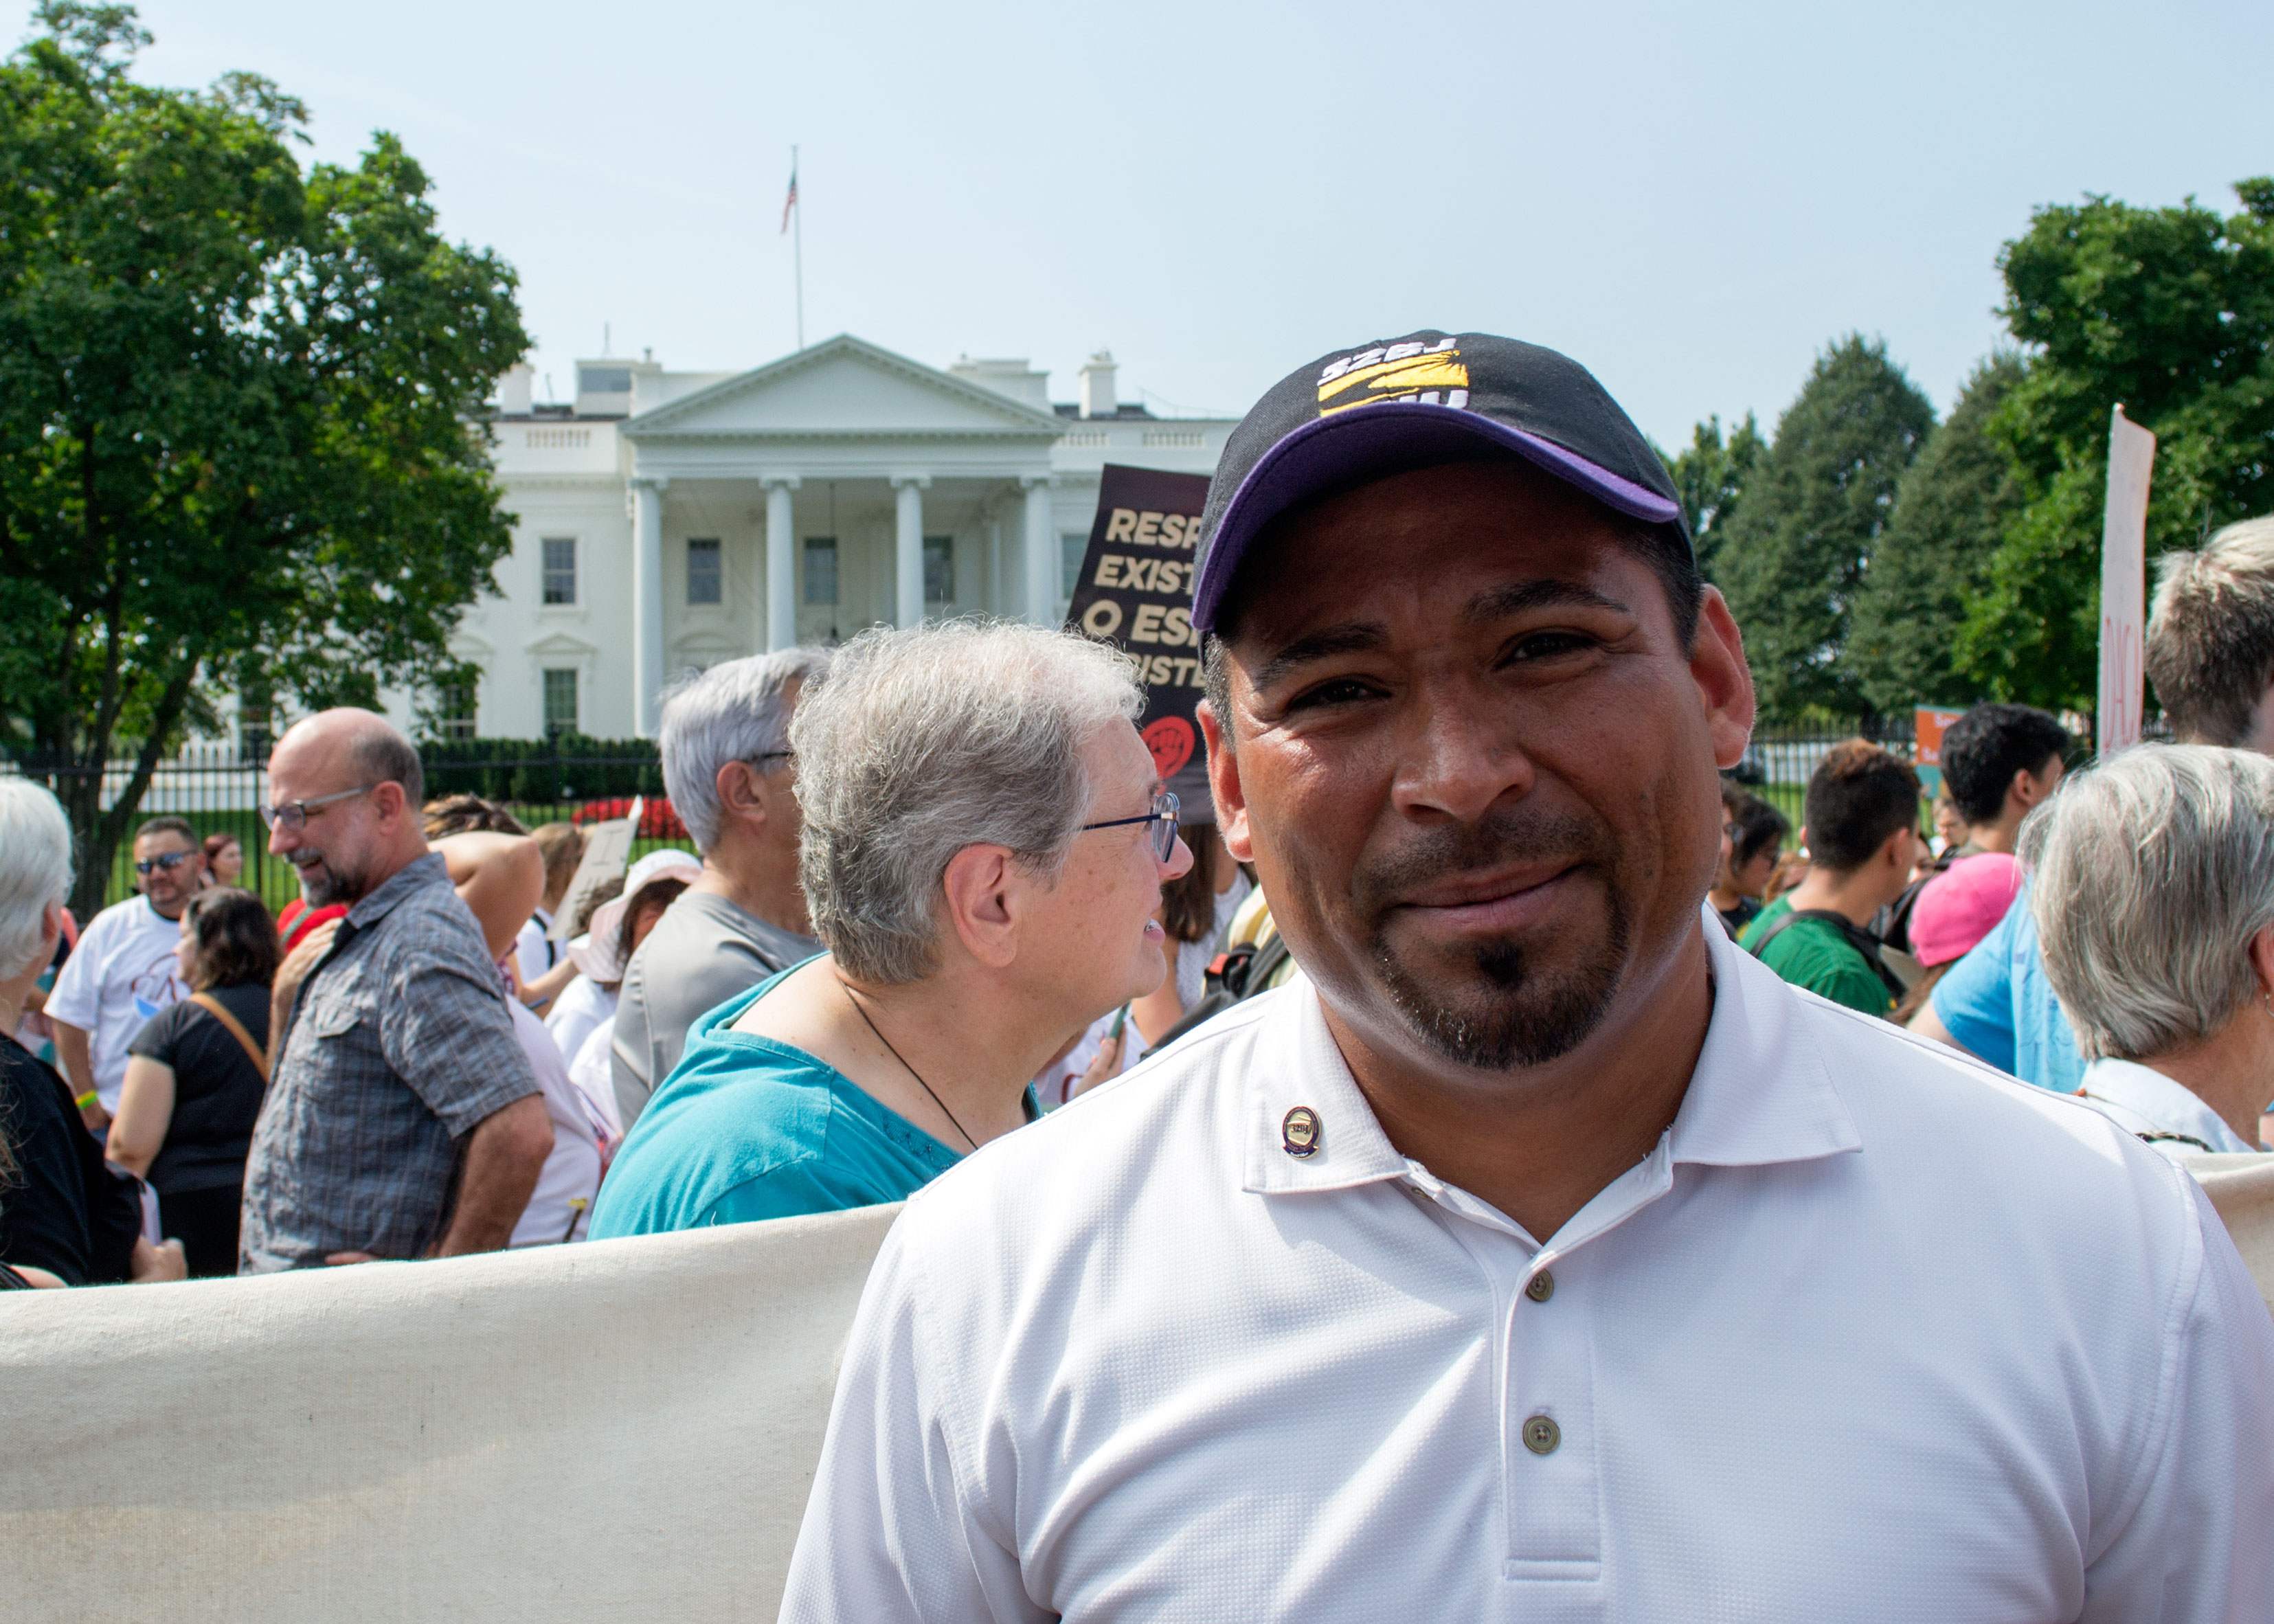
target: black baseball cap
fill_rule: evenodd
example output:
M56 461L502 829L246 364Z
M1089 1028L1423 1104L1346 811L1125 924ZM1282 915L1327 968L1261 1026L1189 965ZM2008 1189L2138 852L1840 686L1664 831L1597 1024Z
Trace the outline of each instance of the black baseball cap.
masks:
M1191 620L1196 629L1210 630L1246 549L1274 517L1313 497L1399 472L1474 455L1481 446L1517 455L1627 517L1672 529L1686 552L1692 545L1676 490L1659 457L1627 415L1586 369L1555 350L1497 335L1426 331L1332 351L1287 377L1266 394L1232 432L1209 486Z

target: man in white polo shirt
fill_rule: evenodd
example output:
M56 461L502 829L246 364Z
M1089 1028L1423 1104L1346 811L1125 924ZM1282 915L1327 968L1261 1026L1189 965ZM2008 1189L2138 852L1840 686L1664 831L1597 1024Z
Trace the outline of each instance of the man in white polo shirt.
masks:
M1210 1022L1113 1084L978 1153L913 1199L879 1256L854 1329L782 1614L790 1620L1199 1619L2222 1620L2274 1617L2274 1325L2216 1216L2184 1173L2096 1114L1793 989L1736 950L1701 906L1717 861L1718 769L1740 760L1753 708L1737 628L1697 575L1673 489L1645 441L1592 377L1561 355L1487 335L1427 333L1334 352L1272 390L1231 438L1212 490L1192 623L1208 632L1209 768L1224 838L1260 880L1304 977Z

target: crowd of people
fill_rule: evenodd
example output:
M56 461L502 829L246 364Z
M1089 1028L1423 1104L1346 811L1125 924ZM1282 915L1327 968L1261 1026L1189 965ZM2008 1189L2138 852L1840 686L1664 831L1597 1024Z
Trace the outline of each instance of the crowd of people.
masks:
M2274 1048L2274 518L2163 560L2145 659L2174 735L2086 766L2058 718L1983 703L1946 730L1935 806L1904 755L1859 738L1824 754L1791 820L1736 778L1754 715L1740 631L1696 567L1665 470L1615 402L1569 359L1505 339L1431 333L1323 357L1268 395L1233 436L1212 491L1190 622L1203 636L1212 807L1184 808L1157 776L1130 661L1073 633L962 621L721 663L665 697L661 771L695 849L650 852L561 926L583 839L467 795L428 801L414 746L371 712L320 711L276 741L260 815L302 894L278 921L237 884L242 849L166 816L136 831L137 895L74 928L69 828L45 789L0 779L0 1266L6 1284L75 1285L332 1267L633 1236L907 1200L856 1322L784 1616L798 1619L1036 1618L1126 1609L1281 1616L1292 1593L1408 1602L1425 1567L1437 1610L1473 1616L1621 1576L1620 1617L1687 1616L1701 1585L1765 1616L1845 1616L1856 1597L1901 1597L1911 1616L1984 1616L2019 1595L2035 1617L2239 1617L2274 1593L2274 1327L2225 1234L2169 1156L2261 1151ZM1346 412L1329 397L1403 380L1430 389ZM1931 1292L1888 1288L1962 1252ZM1259 1518L1264 1492L1306 1511Z

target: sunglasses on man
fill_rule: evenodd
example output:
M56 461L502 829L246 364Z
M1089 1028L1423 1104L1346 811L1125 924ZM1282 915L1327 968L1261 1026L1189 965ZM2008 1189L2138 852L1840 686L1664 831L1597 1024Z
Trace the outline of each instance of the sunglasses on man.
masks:
M169 873L180 864L199 855L194 852L170 852L149 859L135 860L132 865L138 875L147 876L155 870L163 870Z

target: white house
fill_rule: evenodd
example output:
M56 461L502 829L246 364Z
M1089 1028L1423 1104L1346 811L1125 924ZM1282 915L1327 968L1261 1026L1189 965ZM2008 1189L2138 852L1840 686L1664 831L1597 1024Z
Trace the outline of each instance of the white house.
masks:
M651 734L658 694L676 673L755 651L847 637L866 626L978 613L1058 620L1091 526L1101 467L1107 462L1211 473L1233 421L1161 417L1116 400L1114 361L1102 351L1081 369L1079 401L1052 404L1045 374L1021 360L962 360L941 371L845 335L743 373L669 372L651 359L580 361L574 407L535 404L525 365L503 379L493 425L515 548L496 570L501 598L482 599L465 617L452 650L482 672L478 688L443 703L447 733L530 739L568 729L602 738Z

